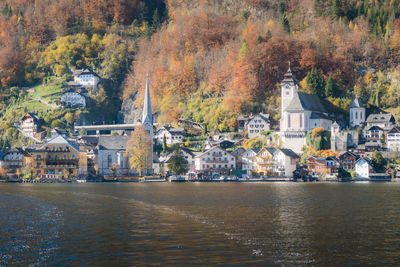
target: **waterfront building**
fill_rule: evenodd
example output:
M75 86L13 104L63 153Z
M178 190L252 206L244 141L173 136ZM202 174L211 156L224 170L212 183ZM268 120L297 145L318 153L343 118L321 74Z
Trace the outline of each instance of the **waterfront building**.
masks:
M363 178L370 178L370 174L373 173L373 166L371 160L367 158L361 158L356 161L355 170L358 177Z
M185 131L184 128L176 128L168 126L164 126L157 130L157 131L154 137L157 141L157 143L162 144L163 144L164 136L167 144L169 145L182 142L185 135Z
M237 169L241 170L242 168L242 158L243 154L247 151L242 147L240 147L236 149L231 152L231 154L235 157L236 165L236 169Z
M8 148L2 151L1 150L0 159L0 167L4 169L9 173L11 173L16 174L17 172L21 173L22 168L28 165L30 165L31 159L30 153L21 148L12 148L10 149Z
M221 174L230 174L236 167L235 157L233 155L221 148L216 146L196 156L195 157L195 169L197 173L201 173L206 175Z
M337 157L339 161L340 167L347 171L352 170L356 169L355 168L356 161L359 159L359 156L353 152L347 151L341 154Z
M281 115L280 126L281 136L284 147L291 149L296 153L300 153L306 144L306 137L307 131L320 127L329 130L332 123L324 106L316 95L308 94L303 92L299 92L299 84L294 77L290 68L289 68L285 75L281 83Z
M350 106L350 118L349 123L350 121L350 127L355 127L362 126L364 123L366 119L366 110L362 103L360 99L356 97Z
M278 148L275 152L273 156L273 173L275 173L279 176L289 177L293 177L293 173L297 168L299 161L300 157L295 153L292 150L288 149Z
M274 154L276 150L276 148L272 147L262 147L256 156L257 168L257 172L259 175L266 176L270 176L274 175L273 170L274 170L273 165L274 167L273 160Z
M186 159L188 163L188 172L193 172L196 170L195 167L195 156L201 154L201 152L196 152L186 148L178 148L178 153ZM167 174L169 171L168 165L170 158L174 155L175 151L169 151L159 157L160 169L160 174Z
M257 172L257 155L260 150L261 149L255 148L253 148L248 150L242 154L242 170L244 170L246 171L248 175L252 175L252 174Z
M307 168L311 173L313 175L320 177L324 177L328 176L337 175L339 166L339 161L334 157L323 157L313 156L307 159Z
M87 155L85 152L81 152L76 144L71 142L68 138L62 135L53 138L36 148L31 148L32 166L34 175L43 178L56 179L69 178L73 177L74 178L87 175Z

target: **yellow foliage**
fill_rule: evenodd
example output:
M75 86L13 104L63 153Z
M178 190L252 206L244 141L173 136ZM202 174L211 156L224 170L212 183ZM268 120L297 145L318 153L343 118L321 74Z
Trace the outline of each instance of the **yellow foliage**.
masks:
M312 132L314 136L318 136L322 135L325 130L323 129L325 128L319 127L318 128L314 128L312 131Z

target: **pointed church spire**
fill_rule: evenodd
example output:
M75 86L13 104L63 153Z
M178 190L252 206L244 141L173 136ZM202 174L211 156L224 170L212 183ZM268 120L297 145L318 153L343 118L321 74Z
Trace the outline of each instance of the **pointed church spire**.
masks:
M149 88L149 78L147 73L146 80L146 84L144 101L142 119L142 124L145 125L153 125L153 119L151 107L151 102Z

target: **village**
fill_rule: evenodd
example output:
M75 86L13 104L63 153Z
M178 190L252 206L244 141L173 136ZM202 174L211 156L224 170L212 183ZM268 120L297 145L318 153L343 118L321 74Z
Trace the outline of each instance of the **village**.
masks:
M279 125L273 125L269 114L260 113L239 116L237 132L224 133L220 132L209 133L201 123L183 119L179 121L179 127L154 123L148 77L146 84L142 118L134 124L74 125L73 133L68 133L55 128L47 135L41 129L42 118L33 113L26 113L15 126L20 133L34 141L34 146L5 148L0 153L1 181L60 182L91 181L135 181L142 180L205 181L395 181L399 175L400 128L390 113L369 113L359 98L354 97L349 109L349 116L348 120L338 122L326 109L318 96L301 92L300 87L289 67L280 83L281 91L281 115ZM91 70L83 69L73 71L74 80L70 82L61 97L60 105L78 109L85 108L88 96L87 92L101 81L100 77ZM144 127L152 141L149 166L142 173L130 166L128 147L132 134L138 126ZM178 155L181 160L177 163L184 165L178 173L170 168L172 159Z

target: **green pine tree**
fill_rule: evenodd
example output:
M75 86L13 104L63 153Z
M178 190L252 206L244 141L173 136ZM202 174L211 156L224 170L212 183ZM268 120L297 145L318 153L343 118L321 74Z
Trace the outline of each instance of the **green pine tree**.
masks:
M325 81L322 73L316 69L312 69L308 74L306 77L306 81L308 86L311 90L312 93L320 97L325 97Z
M160 18L157 7L154 11L152 19L152 28L153 32L156 32L158 28L160 25Z
M163 143L162 152L165 153L167 152L168 148L166 140L166 136L164 134L163 139Z
M188 161L180 154L178 149L175 149L173 156L172 155L168 162L168 169L173 173L178 175L187 173L189 169L188 165Z
M288 33L292 32L291 31L291 29L289 21L285 12L282 17L281 22L282 25L284 30Z
M332 76L333 75L329 75L325 88L325 97L331 97L335 96L336 91L334 80Z
M337 18L341 17L342 13L341 6L341 1L339 0L332 0L331 10L332 14L332 17L335 19L339 19Z
M266 37L265 38L267 42L272 36L271 32L268 28L267 34L266 32Z

